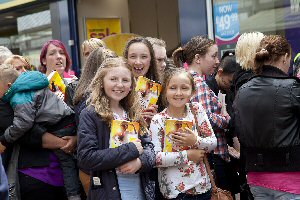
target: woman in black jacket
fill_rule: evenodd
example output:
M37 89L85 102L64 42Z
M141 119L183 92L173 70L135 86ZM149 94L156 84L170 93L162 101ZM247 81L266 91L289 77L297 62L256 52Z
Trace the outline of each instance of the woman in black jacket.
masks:
M300 139L299 135L300 125L299 117L300 113L300 83L298 79L287 75L291 59L291 47L287 40L283 37L278 35L271 35L266 37L262 40L255 56L254 71L256 75L241 87L237 93L234 104L236 120L236 128L241 145L245 149L246 160L247 180L255 199L296 199L300 197L300 161L299 157L300 149Z

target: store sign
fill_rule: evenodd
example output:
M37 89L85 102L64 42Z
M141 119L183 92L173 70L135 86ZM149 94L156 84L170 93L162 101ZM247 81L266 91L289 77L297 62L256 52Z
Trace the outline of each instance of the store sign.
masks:
M214 4L214 16L215 32L215 36L217 40L217 44L230 44L236 41L239 35L240 27L239 28L238 9L238 1L233 1L229 2L223 3L218 3Z
M86 30L86 35L87 39L93 38L97 38L101 39L107 36L115 34L121 33L121 22L120 18L111 18L107 19L87 19L85 20Z

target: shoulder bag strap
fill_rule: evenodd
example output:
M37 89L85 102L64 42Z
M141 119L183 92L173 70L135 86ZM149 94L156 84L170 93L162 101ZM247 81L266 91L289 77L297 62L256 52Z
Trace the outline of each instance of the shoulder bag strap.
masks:
M204 157L204 161L208 175L209 175L213 190L216 190L217 189L213 176L211 172L210 166L207 158L207 156L205 153ZM195 109L192 104L193 103L189 103L189 107L194 117L195 122L197 131L201 130L200 129L196 115ZM200 135L202 134L199 131Z

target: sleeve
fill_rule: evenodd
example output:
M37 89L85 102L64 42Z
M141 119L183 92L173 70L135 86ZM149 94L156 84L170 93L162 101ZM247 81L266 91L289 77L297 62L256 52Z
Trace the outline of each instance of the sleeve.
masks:
M141 160L142 165L141 169L137 172L147 172L151 171L151 170L155 165L155 157L154 146L149 138L147 136L142 138L141 137L142 144L144 148L144 152L139 156L140 161Z
M19 139L21 137L28 131L31 129L34 123L35 117L36 109L34 105L34 102L29 102L25 104L20 104L16 105L14 109L14 113L13 124L5 130L5 134L0 137L0 142L4 144L5 145L7 145L7 143L12 143Z
M25 146L29 148L34 148L41 149L43 144L42 138L45 133L46 133L46 129L43 127L37 124L33 124L35 125L24 135L18 140L18 143L23 146Z
M197 129L198 133L197 140L196 144L194 146L199 149L203 149L207 151L205 152L210 152L214 150L216 148L217 144L217 140L215 136L214 132L210 123L210 121L209 121L205 111L201 105L202 104L194 103L193 102L193 107L195 108L197 115L197 119L199 127Z
M201 104L205 110L207 114L209 120L213 128L218 128L222 129L226 128L229 122L230 118L228 114L224 116L220 114L221 109L221 105L218 101L218 99L216 95L211 91L204 81L197 81L196 86L196 92L195 96L190 100L193 102L197 102ZM217 111L219 112L214 112Z
M85 108L81 113L78 131L78 162L79 166L85 169L92 171L108 170L113 169L127 162L139 157L139 153L135 145L131 142L120 146L116 148L108 148L104 149L99 145L104 144L103 137L97 137L97 134L101 135L106 133L109 127L105 128L106 124L101 120L95 112L89 110L89 108ZM102 124L97 127L97 123Z
M298 117L300 118L300 82L297 81L295 84L294 83L291 89L291 96L294 109L296 112Z
M151 122L150 126L150 130L152 137L152 141L154 145L154 149L156 153L156 166L159 167L165 167L176 166L184 164L188 164L189 161L187 155L187 151L173 152L162 152L162 150L163 144L162 144L164 133L165 135L163 126L164 127L162 119L162 118L159 114L154 116Z

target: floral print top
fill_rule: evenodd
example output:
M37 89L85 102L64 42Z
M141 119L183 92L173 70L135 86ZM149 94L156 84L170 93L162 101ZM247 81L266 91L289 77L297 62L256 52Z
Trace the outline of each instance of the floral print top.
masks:
M166 119L171 118L164 109L161 113L156 114L153 118L150 125L150 131L152 136L152 140L156 154L156 165L158 168L158 178L161 191L165 198L176 198L180 192L194 195L207 192L211 187L210 180L206 170L204 162L196 163L188 160L187 151L185 150L177 152L163 152ZM197 118L201 135L198 133L196 144L189 148L194 148L203 149L208 152L213 151L217 144L217 141L205 111L200 103L194 102L193 107L198 114ZM194 121L194 116L187 104L186 109L187 111L185 119ZM196 123L193 123L193 131L196 131Z

